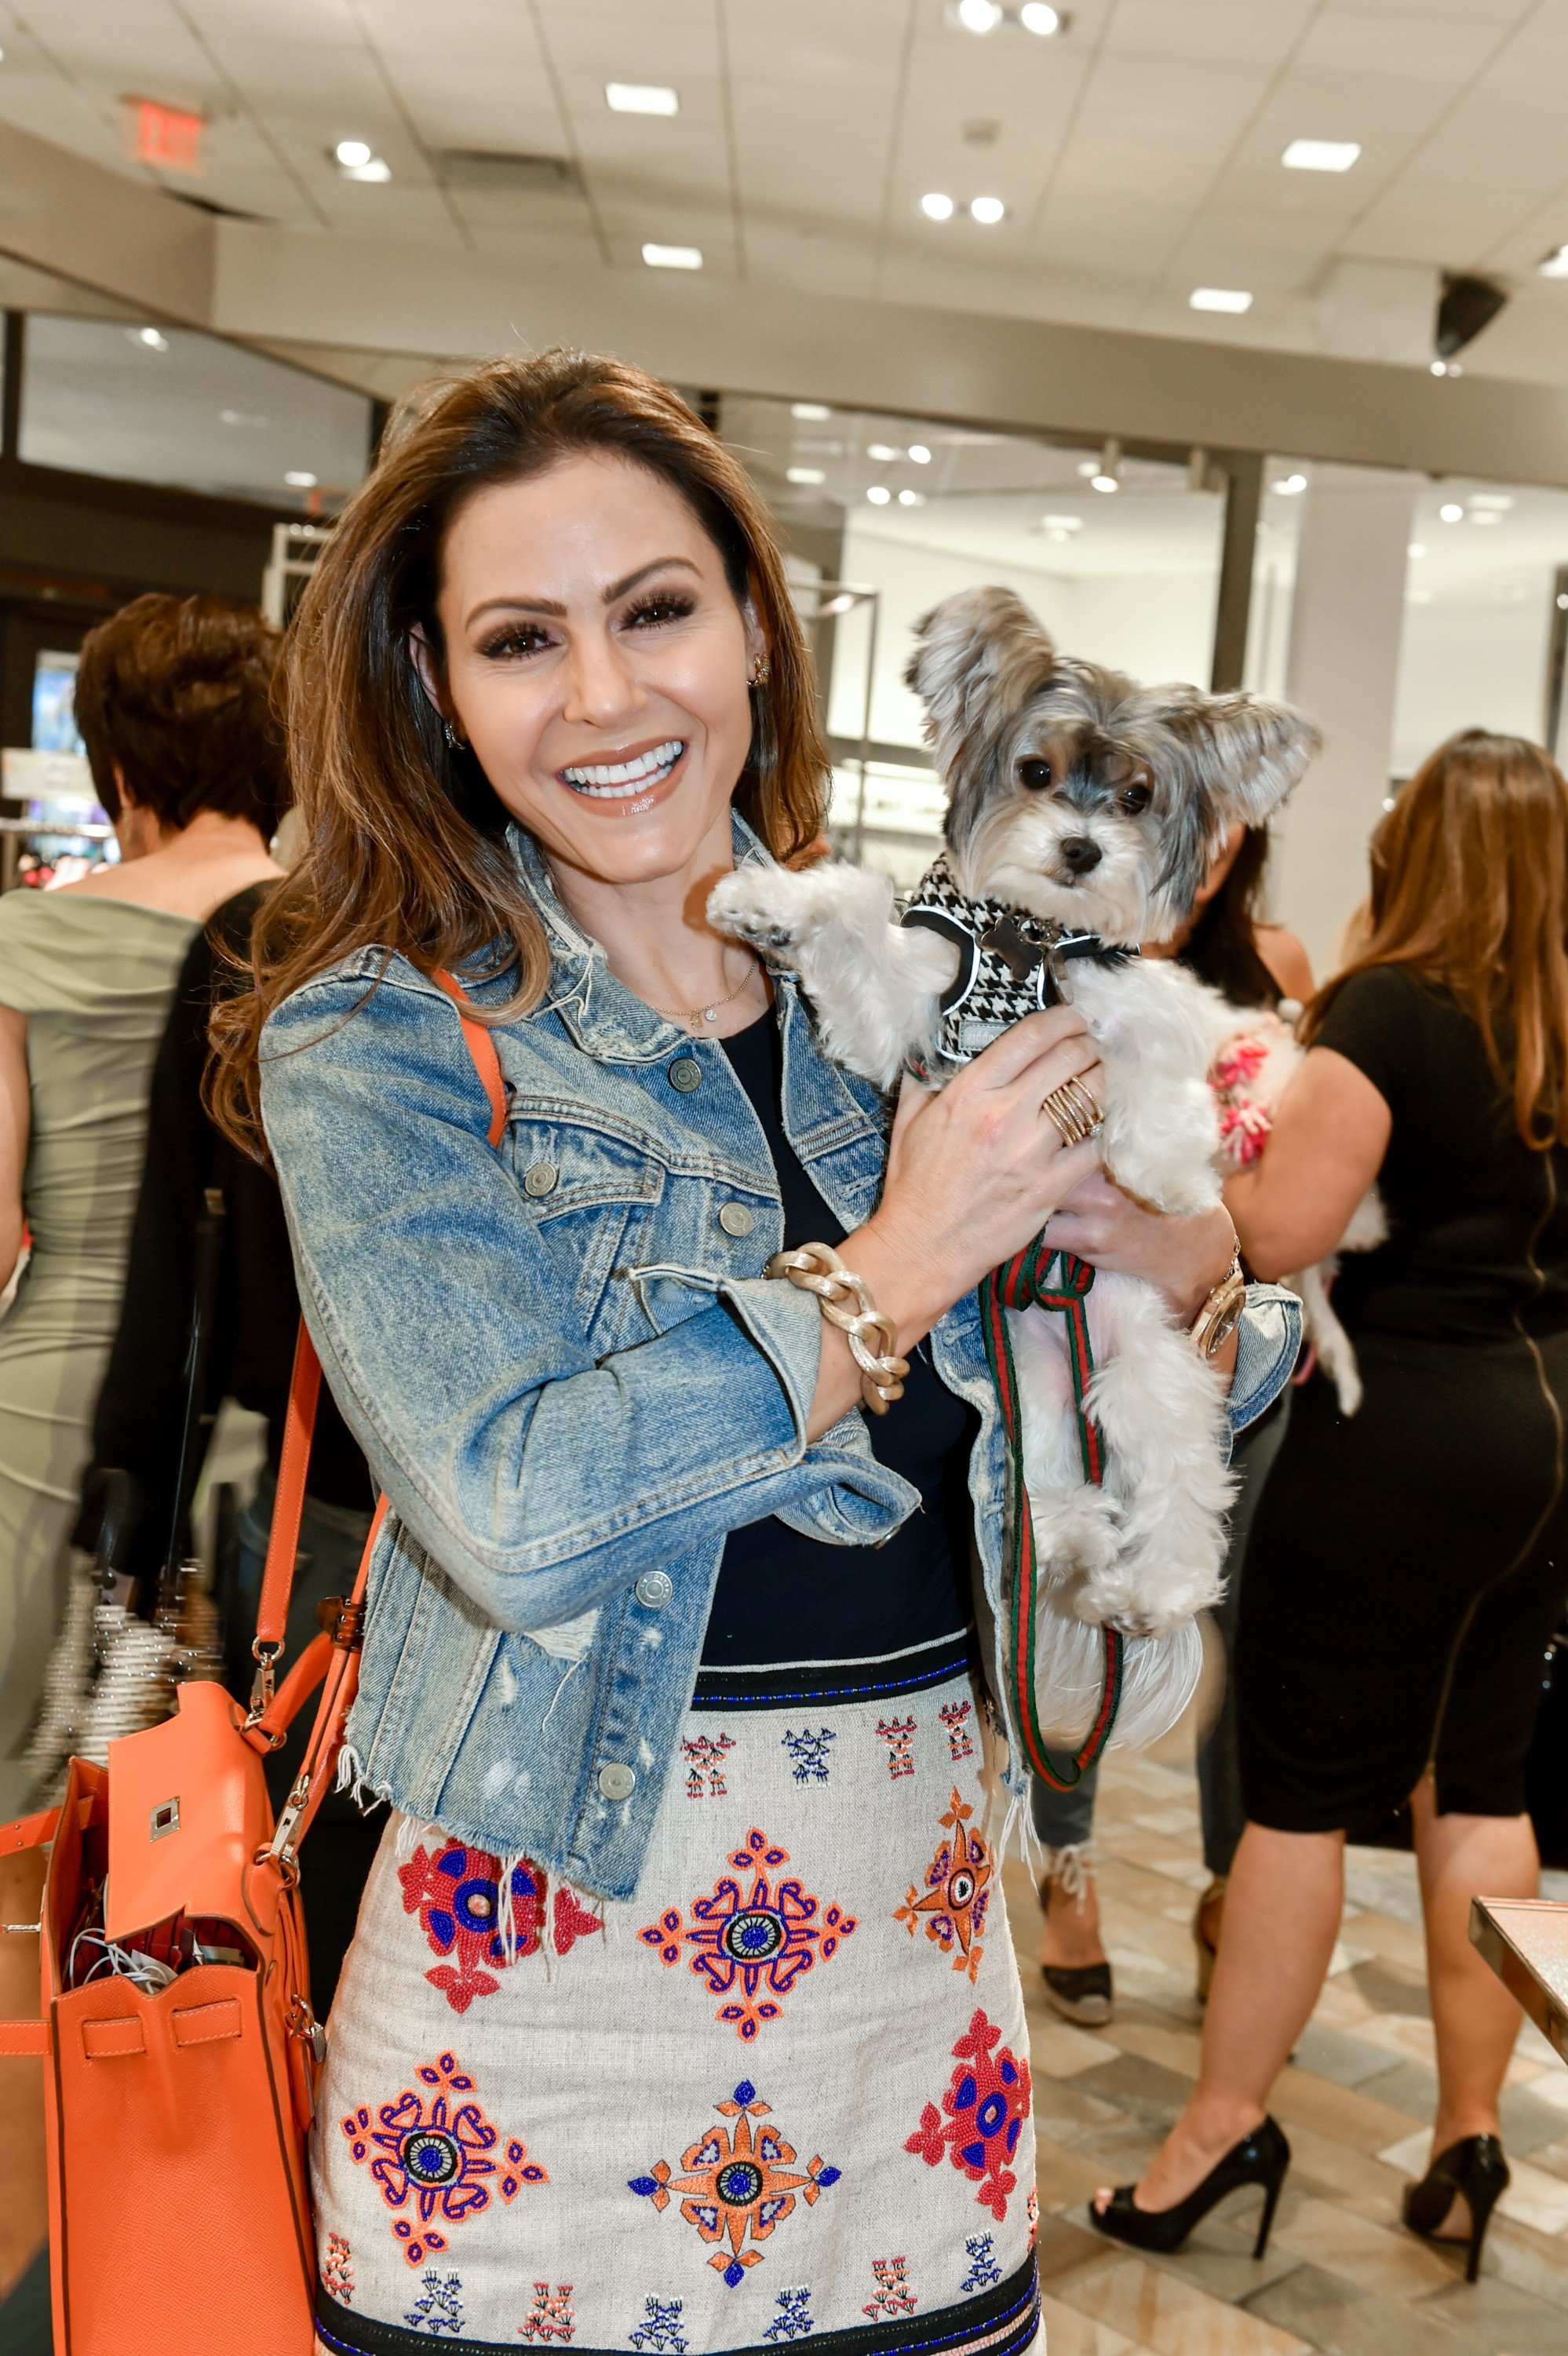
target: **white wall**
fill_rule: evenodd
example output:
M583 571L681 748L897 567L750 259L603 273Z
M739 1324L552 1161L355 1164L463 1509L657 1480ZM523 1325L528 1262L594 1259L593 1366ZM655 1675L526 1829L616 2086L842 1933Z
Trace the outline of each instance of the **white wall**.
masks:
M1270 897L1281 920L1303 937L1316 973L1331 970L1344 923L1366 894L1366 841L1387 797L1414 484L1411 477L1375 470L1323 467L1305 496L1292 609L1287 693L1323 733L1324 751L1295 789L1276 829L1276 849Z
M1463 729L1479 726L1540 742L1544 725L1544 682L1551 620L1552 574L1543 573L1535 595L1521 603L1449 602L1407 605L1399 673L1392 756L1394 773L1407 776L1444 739Z
M923 545L912 538L885 536L852 519L843 540L844 579L876 586L881 595L870 735L885 744L920 744L921 707L901 682L917 620L939 600L966 587L997 584L1014 589L1036 613L1064 650L1126 669L1141 680L1181 680L1208 683L1218 581L1213 565L1159 572L1069 574ZM832 733L858 739L862 723L868 627L865 608L838 623L829 710Z

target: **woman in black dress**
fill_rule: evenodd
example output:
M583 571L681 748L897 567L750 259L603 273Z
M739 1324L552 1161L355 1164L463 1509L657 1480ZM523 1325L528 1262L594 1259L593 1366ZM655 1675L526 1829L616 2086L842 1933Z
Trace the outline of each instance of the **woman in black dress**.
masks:
M1468 731L1437 750L1374 835L1369 929L1359 955L1307 1011L1308 1054L1260 1162L1226 1189L1248 1259L1263 1275L1305 1266L1331 1250L1369 1184L1379 1184L1391 1232L1379 1250L1346 1259L1335 1301L1359 1356L1366 1402L1348 1420L1322 1378L1304 1389L1253 1525L1241 1597L1237 1672L1246 1829L1231 1876L1197 2087L1142 2184L1097 2196L1091 2213L1102 2231L1143 2246L1175 2248L1214 2200L1241 2182L1278 2186L1289 2152L1265 2108L1269 2089L1315 2008L1342 1916L1344 1838L1412 1804L1440 2087L1430 2172L1405 2194L1405 2223L1434 2238L1467 2240L1472 2279L1488 2215L1507 2181L1497 2105L1520 2016L1467 1940L1472 1896L1531 1897L1539 1868L1523 1783L1544 1652L1568 1595L1563 1413L1568 1392L1568 785L1544 753L1522 741Z

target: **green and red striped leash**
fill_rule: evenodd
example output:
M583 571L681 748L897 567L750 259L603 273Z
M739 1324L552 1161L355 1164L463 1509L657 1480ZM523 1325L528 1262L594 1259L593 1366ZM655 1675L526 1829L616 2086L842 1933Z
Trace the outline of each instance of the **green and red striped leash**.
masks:
M1104 1627L1104 1672L1100 1706L1082 1744L1065 1766L1051 1759L1040 1727L1035 1692L1036 1639L1034 1600L1039 1566L1032 1515L1024 1476L1021 1417L1016 1372L1005 1311L1036 1306L1062 1312L1067 1322L1067 1344L1085 1480L1099 1485L1103 1477L1105 1442L1086 1402L1094 1367L1085 1304L1095 1278L1092 1266L1047 1246L1042 1236L988 1278L981 1288L980 1301L987 1355L996 1387L1007 1441L1008 1604L1008 1659L1015 1715L1031 1770L1054 1790L1071 1790L1105 1748L1121 1701L1125 1644L1120 1632Z

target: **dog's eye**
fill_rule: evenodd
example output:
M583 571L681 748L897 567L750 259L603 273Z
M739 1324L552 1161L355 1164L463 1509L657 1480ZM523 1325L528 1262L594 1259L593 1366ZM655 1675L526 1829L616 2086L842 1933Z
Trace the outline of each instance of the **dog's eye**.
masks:
M1017 776L1020 783L1028 789L1035 791L1047 790L1053 784L1053 767L1048 760L1038 758L1027 758L1017 764Z
M1150 787L1139 784L1125 788L1119 797L1120 807L1126 814L1134 815L1142 813L1148 806L1152 798Z

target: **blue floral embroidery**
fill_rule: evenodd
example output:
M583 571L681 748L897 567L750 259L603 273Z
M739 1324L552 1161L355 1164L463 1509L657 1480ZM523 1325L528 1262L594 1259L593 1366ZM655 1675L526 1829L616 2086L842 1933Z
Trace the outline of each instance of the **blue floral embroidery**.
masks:
M645 2302L645 2320L628 2336L631 2345L643 2351L659 2351L659 2356L685 2356L689 2344L679 2325L684 2302L677 2298L664 2303L650 2296Z
M786 1730L781 1738L781 1745L789 1756L793 1779L799 1783L812 1781L827 1783L829 1774L829 1746L837 1739L834 1730L824 1727L813 1731L807 1728L798 1731Z
M764 2340L777 2343L809 2334L816 2329L815 2321L809 2312L810 2288L782 2290L778 2296L776 2303L779 2312L772 2323L764 2329Z
M993 2286L1002 2280L1001 2269L993 2261L993 2253L994 2237L988 2233L967 2238L965 2244L966 2252L972 2263L970 2270L960 2286L963 2292L972 2292Z
M462 2324L462 2308L459 2276L454 2274L442 2277L428 2270L422 2278L424 2296L405 2316L404 2320L413 2330L425 2329L435 2336L446 2331L460 2334Z

